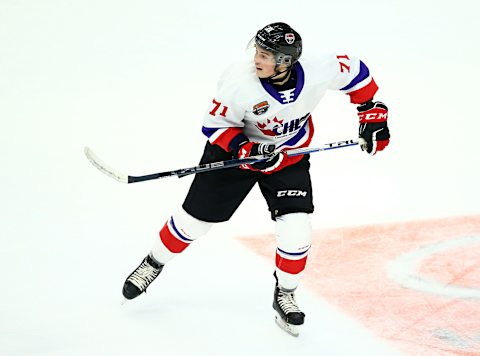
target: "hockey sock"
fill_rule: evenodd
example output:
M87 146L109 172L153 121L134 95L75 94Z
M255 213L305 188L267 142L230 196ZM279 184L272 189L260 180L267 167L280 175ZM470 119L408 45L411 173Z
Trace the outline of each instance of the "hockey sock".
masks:
M155 241L151 253L154 259L160 263L165 264L178 254L185 250L193 241L207 233L212 225L212 223L208 223L197 219L190 215L182 209L181 209L169 218L159 233L159 237Z
M304 213L293 213L281 216L276 219L277 250L276 253L276 271L279 285L285 289L294 290L298 285L300 280L301 272L305 269L308 253L311 243L311 226L308 214Z

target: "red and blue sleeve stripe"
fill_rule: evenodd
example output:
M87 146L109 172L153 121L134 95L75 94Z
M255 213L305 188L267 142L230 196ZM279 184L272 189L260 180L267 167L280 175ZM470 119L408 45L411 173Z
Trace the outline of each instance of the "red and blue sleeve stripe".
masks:
M203 134L208 137L210 143L215 144L219 146L227 152L238 148L239 144L245 141L248 141L248 139L243 133L242 129L237 127L221 128L211 128L203 126L202 129Z
M360 104L372 99L379 88L370 74L368 67L360 60L360 68L359 72L351 82L346 86L340 89L340 90L344 92L350 96L350 101L355 104Z

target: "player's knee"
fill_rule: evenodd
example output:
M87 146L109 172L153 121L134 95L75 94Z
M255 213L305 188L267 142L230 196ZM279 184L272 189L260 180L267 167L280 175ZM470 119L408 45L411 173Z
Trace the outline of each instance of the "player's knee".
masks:
M206 222L198 219L194 217L187 213L184 209L180 209L172 215L170 222L174 230L179 234L189 240L194 240L208 233L213 223Z
M310 247L312 239L310 216L306 213L289 213L276 218L276 226L277 244L279 248L290 253L297 253L306 252Z

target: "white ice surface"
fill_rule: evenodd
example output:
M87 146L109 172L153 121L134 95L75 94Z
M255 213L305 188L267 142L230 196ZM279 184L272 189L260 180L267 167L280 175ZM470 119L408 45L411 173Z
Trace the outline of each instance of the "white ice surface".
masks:
M302 329L298 339L288 335L275 324L271 306L273 291L272 267L232 239L214 234L207 240L201 241L168 265L160 277L142 297L121 306L120 289L125 275L141 256L123 253L122 263L107 261L99 250L92 253L88 262L72 261L73 266L66 271L55 273L71 277L58 285L52 280L53 266L39 265L37 274L50 276L43 279L53 281L39 283L37 293L32 285L27 290L11 292L15 301L8 311L2 310L2 320L9 320L9 325L1 325L1 349L8 355L123 355L155 353L174 355L261 355L292 354L313 355L319 353L331 355L350 355L360 352L365 354L392 355L392 349L349 318L304 290L299 292L297 298L307 314L307 323Z
M205 141L200 132L202 113L211 100L221 68L245 53L241 49L260 26L279 19L290 23L304 35L305 53L324 50L358 54L369 66L381 89L376 97L390 106L392 141L386 152L372 158L352 148L312 155L312 178L315 186L313 227L354 225L480 213L478 132L480 128L478 109L478 4L472 0L452 3L401 1L296 2L267 0L260 3L248 0L233 12L220 0L166 3L150 1L5 1L0 2L0 200L0 268L2 272L0 296L0 355L126 355L152 353L175 355L277 355L285 350L305 355L392 354L391 348L341 312L303 289L297 293L308 319L299 339L290 338L275 326L270 304L273 284L272 265L240 246L233 238L239 235L271 232L273 226L257 188L249 196L231 221L216 228L170 264L146 296L120 307L122 282L149 250L151 242L169 215L183 200L191 178L123 185L99 173L82 155L86 144L114 167L135 175L190 166L197 162ZM340 93L329 93L315 112L316 144L355 137L357 128L355 110Z

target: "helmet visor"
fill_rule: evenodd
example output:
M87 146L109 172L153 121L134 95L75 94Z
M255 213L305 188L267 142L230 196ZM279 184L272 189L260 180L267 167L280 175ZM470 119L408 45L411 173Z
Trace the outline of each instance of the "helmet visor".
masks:
M271 51L268 50L263 48L257 41L256 43L256 37L254 36L248 43L246 47L246 51L249 56L254 57L258 55L259 55L262 60L269 61L269 60L276 64L277 60L277 55L273 50Z

